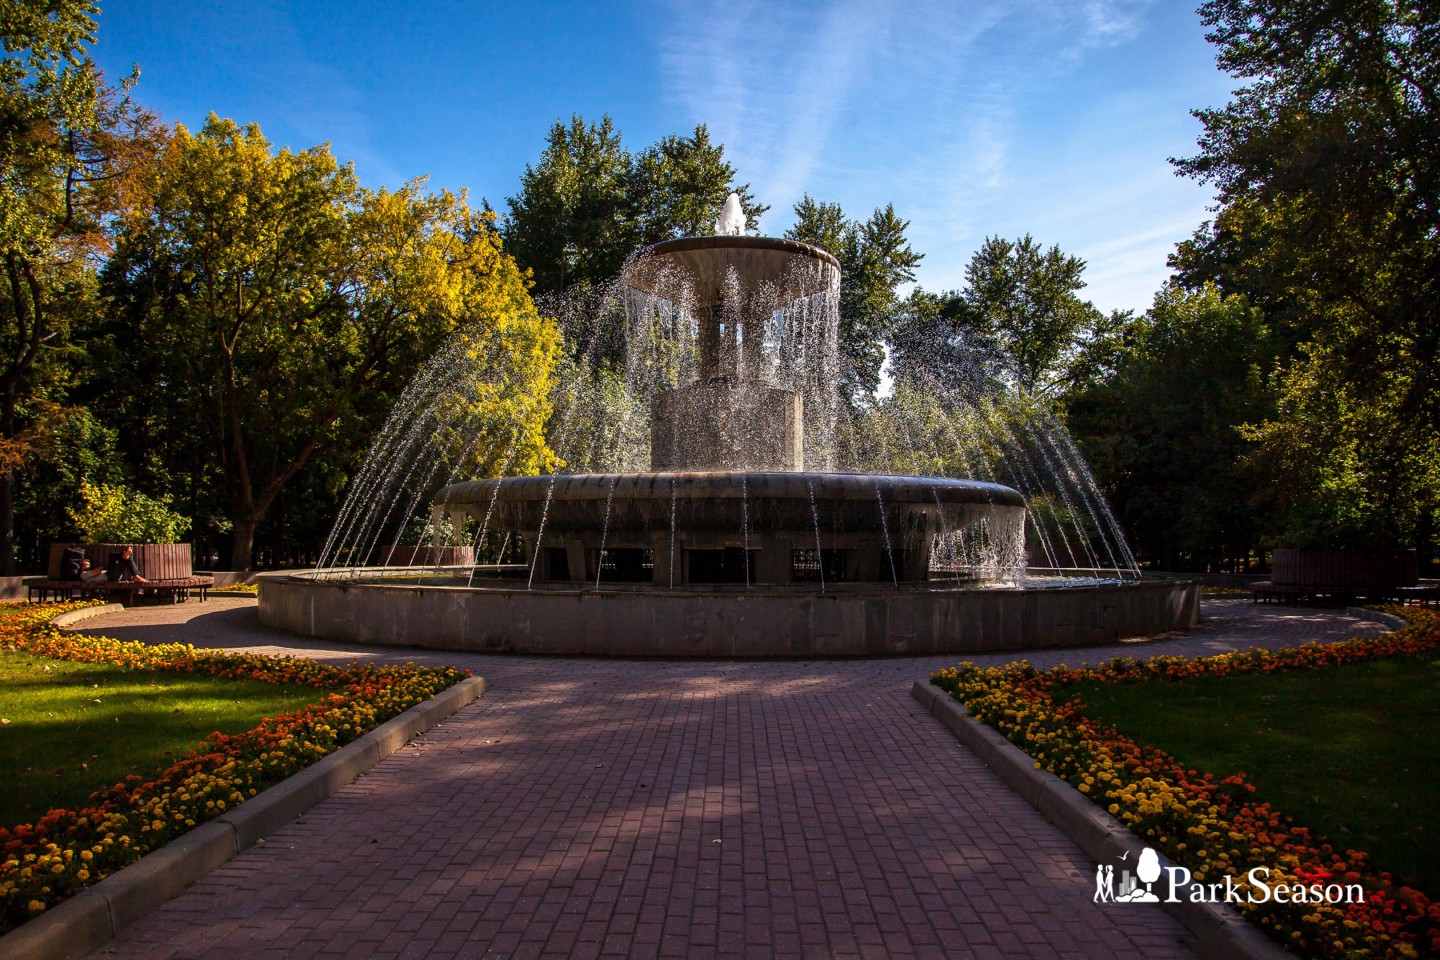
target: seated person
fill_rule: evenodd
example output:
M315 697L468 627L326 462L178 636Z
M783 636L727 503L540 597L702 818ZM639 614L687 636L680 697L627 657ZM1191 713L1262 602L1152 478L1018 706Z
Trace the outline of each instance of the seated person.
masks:
M136 565L133 560L133 548L127 544L122 550L112 555L105 572L105 582L133 582L143 584L150 582L140 575Z

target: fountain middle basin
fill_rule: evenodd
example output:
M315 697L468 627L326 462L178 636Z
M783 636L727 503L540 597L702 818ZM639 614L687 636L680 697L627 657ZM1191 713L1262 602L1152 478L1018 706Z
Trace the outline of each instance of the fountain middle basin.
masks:
M936 539L969 531L970 542L1019 543L1025 505L1018 492L997 484L948 478L822 473L735 471L693 471L566 475L473 481L446 486L436 497L437 508L459 529L468 519L522 539L533 582L644 582L666 586L715 583L784 584L813 581L821 585L878 581L893 583L928 581Z

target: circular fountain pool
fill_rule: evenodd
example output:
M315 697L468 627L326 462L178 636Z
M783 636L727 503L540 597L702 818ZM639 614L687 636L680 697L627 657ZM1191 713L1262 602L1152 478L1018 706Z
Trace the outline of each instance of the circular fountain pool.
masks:
M839 265L829 253L796 241L731 235L677 239L642 250L624 266L627 409L647 408L648 462L623 469L456 481L464 457L449 466L435 452L489 442L493 424L460 430L456 413L473 408L467 377L442 364L406 397L388 423L336 523L321 571L262 580L259 615L269 625L336 640L483 651L664 656L816 656L952 654L1094 644L1188 627L1197 620L1197 595L1190 584L1142 582L1098 491L1091 493L1063 434L1026 419L1004 428L1034 448L1016 452L986 438L958 459L1029 485L1047 470L1057 481L1053 492L1031 497L998 482L870 469L836 470L842 414L838 349ZM396 503L403 513L428 500L435 548L461 533L477 549L497 541L512 563L440 570L367 567L378 541L395 533ZM1082 528L1093 529L1109 562L1103 579L1036 579L1027 556L1027 521L1049 566L1103 566ZM944 437L1005 424L1010 414L990 404L965 428L932 410L919 420ZM593 454L571 440L579 402L573 400L551 435L566 464L583 465ZM944 462L912 427L899 441L917 461ZM867 441L863 412L845 423L854 444ZM1039 505L1072 526L1038 523L1029 512ZM601 435L612 427L602 410L591 422ZM590 450L613 444L604 436L588 438ZM893 459L890 445L880 436L881 459Z
M301 576L262 578L261 619L269 625L306 635L347 642L483 652L671 657L816 657L966 654L1094 645L1191 627L1197 622L1197 589L1193 584L1166 582L1090 582L1049 587L1039 581L1020 587L874 583L788 586L755 591L729 585L654 590L617 583L599 591L579 584L526 585L523 580L468 580L469 570L454 570L449 578L332 580Z

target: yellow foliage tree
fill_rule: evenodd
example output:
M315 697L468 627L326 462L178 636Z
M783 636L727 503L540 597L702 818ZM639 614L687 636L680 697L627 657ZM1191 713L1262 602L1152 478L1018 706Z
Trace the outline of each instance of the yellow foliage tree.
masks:
M549 462L542 433L559 336L552 323L537 316L522 273L502 248L490 213L471 210L463 195L426 193L422 179L394 191L365 189L324 145L300 151L274 150L256 125L245 127L213 116L196 134L178 125L161 159L146 209L125 228L108 276L117 311L131 323L130 349L164 354L168 367L148 389L167 391L165 407L180 416L205 417L217 474L227 483L233 532L231 567L251 567L255 530L288 483L321 455L360 450L391 399L438 346L459 331L503 371L494 390L475 397L495 424L495 445L521 452L519 466L537 470ZM471 458L479 465L497 464L506 452L477 448Z

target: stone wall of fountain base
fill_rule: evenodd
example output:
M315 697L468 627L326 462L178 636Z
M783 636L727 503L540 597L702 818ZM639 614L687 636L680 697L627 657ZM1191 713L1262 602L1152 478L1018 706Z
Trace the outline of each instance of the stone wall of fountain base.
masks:
M355 643L483 652L671 657L824 657L953 654L1090 646L1191 627L1198 622L1198 587L1189 581L1147 582L1026 589L929 589L818 593L595 592L578 590L444 587L323 580L292 576L262 578L258 608L264 624L306 636Z

